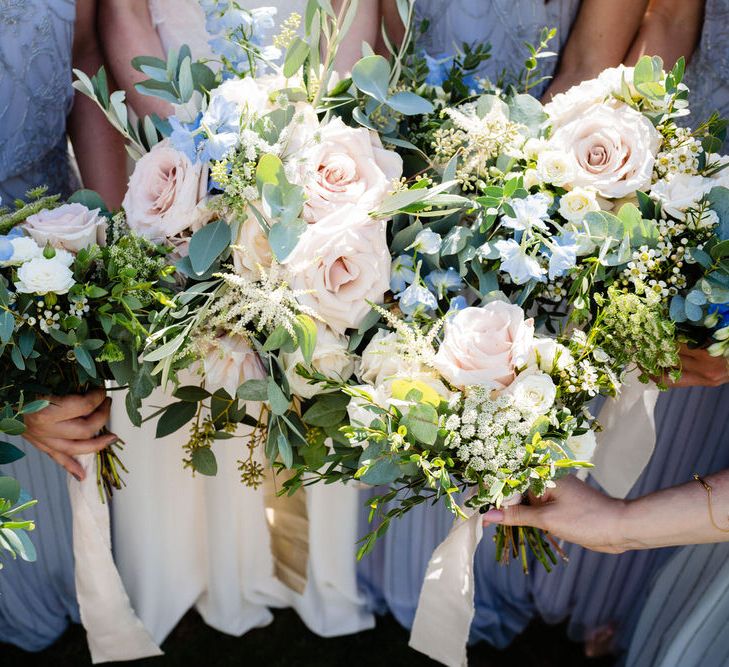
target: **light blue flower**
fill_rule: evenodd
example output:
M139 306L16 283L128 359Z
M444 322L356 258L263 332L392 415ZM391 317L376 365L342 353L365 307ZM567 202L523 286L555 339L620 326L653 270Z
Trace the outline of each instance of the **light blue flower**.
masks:
M571 232L567 232L553 239L554 243L549 249L549 276L550 280L564 275L569 271L576 266L576 259L579 246L577 235Z
M393 259L391 267L390 288L396 294L401 292L405 289L407 285L412 283L415 277L413 258L408 255L401 255Z
M425 279L426 284L435 292L439 299L443 298L447 292L457 291L462 288L463 284L460 274L454 268L450 267L445 270L438 269L430 272Z
M468 306L468 301L467 303L465 296L459 295L450 300L449 309L447 315L452 315L465 308Z
M423 56L426 62L428 69L428 74L425 81L429 85L437 87L442 86L448 76L454 60L453 56L439 56L433 57L424 51Z
M239 131L240 111L235 103L220 96L213 98L208 108L201 118L200 125L206 133L206 139L200 150L200 156L203 161L220 160L227 156L237 145L240 138Z
M169 117L169 122L172 129L170 136L170 141L175 149L185 154L192 162L196 162L198 158L198 146L203 139L202 135L197 131L202 114L199 114L194 124L183 124L174 116Z
M437 301L435 296L427 289L416 283L414 283L405 289L399 296L399 305L401 310L406 316L411 317L417 313L431 312L437 310Z
M429 229L424 229L417 234L414 241L406 250L414 250L423 254L430 255L435 254L439 252L442 244L442 239L440 235Z
M516 217L505 216L502 220L503 225L512 229L529 233L535 228L546 231L547 227L546 221L550 219L548 210L551 204L551 198L541 192L522 199L517 199L509 201L510 206L514 211Z
M546 270L541 267L537 259L524 251L520 244L512 239L496 241L495 245L499 252L502 260L501 269L509 275L516 285L524 284L532 280L543 281Z
M221 35L211 38L208 42L212 51L215 55L228 61L237 69L242 69L244 65L248 64L248 57L246 51L239 44L225 36Z

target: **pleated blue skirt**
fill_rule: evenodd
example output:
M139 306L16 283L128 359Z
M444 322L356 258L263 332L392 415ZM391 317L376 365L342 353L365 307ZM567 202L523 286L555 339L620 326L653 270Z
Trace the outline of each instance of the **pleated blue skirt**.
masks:
M74 586L74 564L72 548L72 520L65 471L47 456L20 438L7 438L25 451L27 456L13 464L1 466L0 472L15 477L23 488L38 500L38 504L25 512L23 517L35 519L37 529L29 534L37 549L37 562L30 563L2 554L3 568L0 572L0 641L14 644L28 651L39 651L53 643L65 630L70 622L80 622Z

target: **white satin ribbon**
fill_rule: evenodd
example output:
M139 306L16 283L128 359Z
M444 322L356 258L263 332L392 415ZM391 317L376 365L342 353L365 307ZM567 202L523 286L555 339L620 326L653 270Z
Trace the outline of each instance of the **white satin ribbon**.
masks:
M634 485L649 461L655 448L656 436L654 411L660 391L654 383L644 384L638 380L638 371L633 371L627 375L617 398L607 400L598 416L604 430L597 434L598 445L592 460L594 467L590 472L592 477L599 483L608 494L614 497L625 498Z
M481 515L477 510L465 509L468 520L457 518L448 536L437 548L430 559L421 591L409 642L410 646L449 667L464 667L467 663L467 641L474 614L474 557L483 532Z
M111 549L109 506L101 502L97 486L95 453L76 457L86 471L86 478L81 483L69 475L68 483L73 519L73 547L75 562L75 581L81 620L87 634L87 640L93 663L139 659L163 654L134 612L114 562Z

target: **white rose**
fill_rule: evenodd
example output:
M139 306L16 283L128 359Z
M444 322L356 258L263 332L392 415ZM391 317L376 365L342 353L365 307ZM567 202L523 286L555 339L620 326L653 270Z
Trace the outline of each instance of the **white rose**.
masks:
M95 244L105 246L107 224L105 218L99 215L99 209L91 210L79 203L64 204L56 209L40 211L36 214L29 216L23 226L30 236L41 246L49 244L55 248L61 248L74 253Z
M267 373L260 358L244 337L228 334L215 339L205 352L203 363L206 387L212 391L224 389L231 397L235 397L238 388L246 381L256 379L266 379Z
M236 274L246 277L257 279L261 275L257 267L270 268L273 262L273 254L267 236L253 212L249 210L246 220L241 224L235 245L232 250L232 257ZM261 212L260 201L253 204Z
M594 189L578 187L564 194L561 198L558 212L563 218L569 222L580 222L588 212L600 210L600 206Z
M556 388L550 376L543 372L520 373L506 390L520 407L525 407L537 415L543 415L553 406L556 396Z
M129 182L128 189L123 202L127 223L132 231L149 240L160 242L177 237L184 232L195 231L212 218L212 212L206 207L207 181L207 168L199 164L192 164L186 156L172 147L169 140L162 140L137 162Z
M526 141L522 149L524 157L528 160L536 161L541 153L543 151L548 148L548 141L544 138L538 138L532 137Z
M388 380L400 375L405 375L422 370L420 363L407 360L400 355L397 348L398 334L381 329L375 335L362 352L360 365L358 374L363 383L379 386L383 384Z
M685 220L687 209L696 207L698 203L714 186L712 179L708 179L701 176L684 174L675 174L670 180L659 180L651 187L650 196L659 202L664 212L680 220Z
M523 178L523 186L528 190L537 185L541 185L541 180L536 170L532 168L529 168L524 171Z
M527 363L527 367L537 367L542 371L550 373L554 370L561 370L574 363L574 359L567 348L553 339L546 337L534 337L533 344Z
M347 407L347 412L351 426L369 427L378 416L372 410L367 407L373 404L366 399L358 396L353 396L350 401ZM387 409L389 404L389 397L383 388L379 388L369 385L358 385L352 388L365 393L371 398L373 403L378 406Z
M435 364L437 369L445 379L458 388L476 385L482 385L496 389L503 389L510 385L514 379L516 369L525 364L532 346L534 331L533 319L525 320L524 311L518 306L498 301L494 301L481 308L469 307L462 309L446 321L443 340L436 355Z
M581 436L571 436L565 444L576 460L585 461L589 462L592 458L597 445L595 434L593 430L589 430Z
M576 175L576 169L573 157L563 151L552 149L540 152L537 162L536 173L541 182L552 184L556 186L563 186L572 182Z
M75 283L72 272L62 259L57 258L47 259L43 257L36 257L22 264L18 269L15 284L16 290L21 293L43 295L48 293L65 294Z
M322 325L318 326L316 346L312 356L311 367L316 371L331 379L344 381L350 378L354 371L354 362L351 354L347 351L348 343L347 338L334 332ZM323 391L321 386L317 384L311 384L296 371L297 364L305 364L301 350L297 348L296 352L283 354L284 369L291 389L294 394L304 399L309 399Z
M351 205L340 208L333 214L306 229L294 250L285 262L292 277L292 288L305 291L299 298L302 303L314 309L327 325L341 334L348 328L357 328L370 310L369 302L382 303L389 286L391 261L384 221L373 221L364 210Z
M4 267L11 266L17 266L36 258L43 256L43 249L31 238L23 236L18 236L10 240L13 252L9 259L4 261L0 261L0 266Z
M336 118L320 128L319 134L320 140L310 148L294 177L295 182L303 187L307 198L304 207L304 219L312 224L339 210L343 205L354 204L367 211L376 209L391 190L393 181L399 179L402 174L402 160L396 152L384 149L378 134L364 128L352 128L345 125L341 119Z
M549 141L551 145L570 154L575 164L575 176L566 184L575 187L591 187L604 197L616 199L650 187L656 154L662 140L660 135L649 120L637 111L625 105L616 108L602 103L588 109L581 115L557 130Z

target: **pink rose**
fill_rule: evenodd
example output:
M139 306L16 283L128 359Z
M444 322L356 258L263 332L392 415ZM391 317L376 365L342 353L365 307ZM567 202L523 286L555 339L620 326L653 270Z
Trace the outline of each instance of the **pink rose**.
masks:
M232 256L235 272L239 275L249 278L257 279L260 274L258 269L259 265L265 269L271 268L273 260L273 253L267 237L254 213L249 210L247 219L241 224L236 241L232 250ZM259 210L263 210L259 202L252 203Z
M238 387L246 381L254 379L265 379L267 375L260 357L250 346L246 339L232 334L228 334L218 338L211 344L206 352L203 362L206 386L211 392L222 388L233 398L236 394Z
M172 147L168 140L162 140L137 162L129 182L128 189L123 202L127 223L132 231L150 240L157 242L179 239L182 234L196 231L211 219L213 213L206 207L207 183L207 167L193 163L182 153Z
M28 217L23 227L39 246L43 247L49 244L55 248L62 249L75 253L94 244L105 245L107 224L105 218L99 215L99 209L90 210L78 202L64 205L51 210L43 210Z
M500 390L510 385L515 378L515 370L526 363L532 346L534 330L533 319L525 319L524 312L519 306L497 301L493 301L482 308L469 307L459 311L446 322L443 340L435 358L436 367L443 377L455 386L462 389L468 386L481 385Z
M661 136L648 119L639 112L625 105L616 108L606 104L597 104L555 131L549 142L549 146L573 156L575 170L565 187L590 187L606 198L615 199L627 196L638 190L647 190L651 184L655 156L660 146Z
M319 129L320 141L311 148L306 157L297 167L296 182L304 187L307 198L304 209L304 219L312 224L339 210L342 205L355 204L367 211L377 208L392 188L392 182L402 176L402 159L393 151L384 149L378 135L364 128L349 128L338 117Z
M357 328L370 310L369 302L381 303L389 287L391 258L387 242L384 221L373 221L364 210L351 205L340 208L333 214L308 227L302 235L296 247L285 263L290 274L293 289L306 291L299 299L304 304L314 309L329 327L341 334L348 328Z

